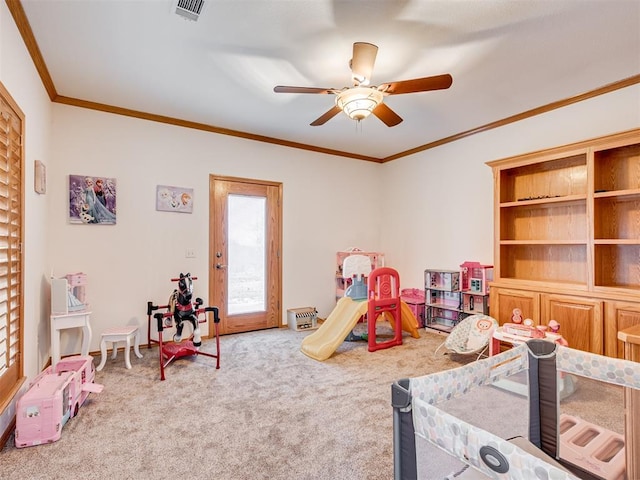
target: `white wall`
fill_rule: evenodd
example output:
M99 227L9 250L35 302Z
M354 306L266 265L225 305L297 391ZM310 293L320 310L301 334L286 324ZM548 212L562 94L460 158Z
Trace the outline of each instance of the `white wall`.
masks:
M42 160L48 167L50 158L50 140L51 104L5 3L3 1L0 5L0 80L24 113L26 129L24 153L24 183L25 231L23 248L24 254L24 332L25 336L24 357L24 371L26 376L32 377L40 371L49 357L49 337L48 302L44 286L46 282L46 243L48 235L47 222L47 196L34 193L34 159ZM5 431L15 415L15 402L0 415L0 434ZM21 387L24 391L28 386L28 382Z
M49 264L55 276L82 271L90 278L87 293L93 314L91 320L94 335L90 350L99 350L99 333L110 325L141 324L146 336L146 301L164 305L174 286L169 279L187 270L200 278L195 284L196 294L206 300L208 291L209 175L216 174L283 182L283 320L288 308L316 306L321 316L328 316L335 303L335 252L351 246L375 250L379 245L378 198L368 192L380 182L380 165L282 147L61 105L54 105L53 137L48 188ZM115 226L70 224L68 220L68 174L117 178L117 222ZM155 211L155 193L157 184L194 188L194 214L183 214ZM79 340L72 330L63 333L62 353L78 351ZM196 258L185 258L185 248L195 249Z
M493 183L488 161L612 133L640 126L640 87L635 86L382 165L339 158L60 105L54 105L53 149L49 178L49 264L57 276L78 271L88 273L94 338L90 349L98 350L99 332L113 324L134 323L146 329L145 302L163 303L173 287L167 279L187 270L199 276L196 293L206 299L208 267L208 181L211 173L284 182L283 321L288 307L316 306L323 317L329 314L334 304L334 252L351 246L386 252L386 264L400 271L402 287L422 288L424 268L456 269L466 259L493 264ZM68 221L68 174L116 177L118 184L118 225L71 225ZM195 212L191 215L155 211L155 188L158 183L195 188ZM80 339L70 333L63 344L63 353L77 351ZM195 249L196 259L185 259L185 248Z
M640 86L636 85L631 87L496 129L479 134L383 165L381 170L387 201L384 205L381 250L387 252L387 263L400 271L402 287L424 288L424 269L456 269L466 260L493 265L493 187L492 172L485 162L547 148L554 147L609 134L640 127Z
M276 181L284 183L283 309L316 305L322 317L328 315L334 303L334 252L352 246L385 252L387 264L399 270L403 287L422 287L424 268L455 268L466 259L492 263L492 180L487 161L620 131L640 127L640 87L636 86L383 165L329 156L59 105L51 105L6 5L0 3L0 79L26 114L25 177L25 299L24 320L25 342L25 374L32 379L49 359L48 276L83 271L89 275L89 298L93 311L92 323L95 333L91 349L98 350L99 332L112 325L137 323L146 328L145 306L147 301L164 302L172 288L168 279L183 270L199 275L196 292L206 298L208 258L208 180L211 173ZM116 226L69 225L67 214L67 175L72 174L106 176L118 179L118 217ZM154 198L157 183L195 188L195 206L193 215L156 212ZM33 160L42 160L47 166L47 195L36 195L33 190ZM72 334L63 338L63 354L77 351L80 343ZM0 431L4 431L14 415L12 406L0 416ZM195 259L185 259L185 248L195 249Z

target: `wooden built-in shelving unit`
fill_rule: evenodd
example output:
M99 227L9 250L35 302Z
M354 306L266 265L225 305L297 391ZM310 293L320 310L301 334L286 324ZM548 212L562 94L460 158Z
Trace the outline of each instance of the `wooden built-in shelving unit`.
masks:
M619 357L623 354L617 339L617 330L640 323L640 129L630 131L556 148L490 162L494 177L494 279L491 290L491 314L502 323L508 321L513 308L524 308L523 314L538 323L545 324L552 319L560 321L562 333L573 347Z

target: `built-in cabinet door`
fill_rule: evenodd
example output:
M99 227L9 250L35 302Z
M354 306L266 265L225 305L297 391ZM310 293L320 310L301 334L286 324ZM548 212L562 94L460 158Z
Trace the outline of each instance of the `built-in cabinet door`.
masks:
M620 302L606 302L605 313L605 329L604 333L605 347L605 355L612 357L624 358L624 345L622 341L618 340L618 332L640 324L640 304Z
M629 388L624 388L625 422L624 430L625 434L625 443L626 473L625 478L630 479L640 478L640 419L637 413L640 409L640 390ZM626 329L621 335L623 341L624 359L640 363L640 325ZM621 306L622 309L626 308Z
M546 325L552 320L556 320L560 325L560 333L567 340L569 347L598 354L603 354L604 337L603 308L603 301L571 296L551 294L542 294L542 311L541 324Z
M522 319L531 319L537 325L540 319L540 294L535 292L497 288L491 288L490 293L490 315L498 321L500 325L510 322L515 308L519 309L521 313Z

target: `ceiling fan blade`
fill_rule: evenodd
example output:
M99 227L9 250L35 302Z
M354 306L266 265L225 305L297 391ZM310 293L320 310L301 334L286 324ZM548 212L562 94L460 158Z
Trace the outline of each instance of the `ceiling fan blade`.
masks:
M453 80L451 75L447 74L402 81L385 83L379 86L377 89L391 95L396 94L404 94L443 89L449 88L452 84Z
M378 106L371 112L390 128L397 125L404 120L399 116L391 109L384 103L379 103Z
M376 45L364 42L356 42L353 46L353 53L350 65L352 72L352 78L355 85L361 85L365 86L369 84L372 74L378 49Z
M274 86L274 92L279 93L291 93L314 94L329 94L336 93L338 90L331 88L309 87L283 86Z
M339 107L335 106L330 109L330 110L326 112L317 119L310 124L312 126L318 126L322 125L342 111Z

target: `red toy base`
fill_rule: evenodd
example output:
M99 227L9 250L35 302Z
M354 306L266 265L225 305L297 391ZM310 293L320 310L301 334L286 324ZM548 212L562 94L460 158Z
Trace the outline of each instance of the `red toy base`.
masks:
M195 355L199 352L195 347L192 341L185 341L178 343L168 343L163 345L162 348L163 356L167 358L180 358L186 356L190 356Z

